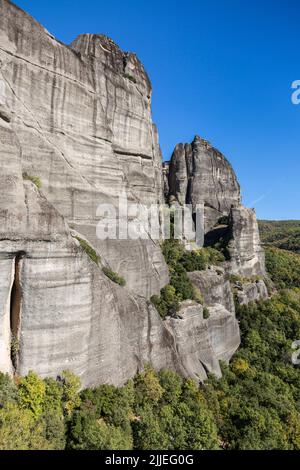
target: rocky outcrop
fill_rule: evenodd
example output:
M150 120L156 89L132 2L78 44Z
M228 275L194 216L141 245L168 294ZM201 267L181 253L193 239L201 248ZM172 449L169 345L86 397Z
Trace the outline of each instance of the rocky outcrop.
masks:
M256 276L266 276L264 251L261 246L258 226L256 217L255 210L246 208L242 206L237 206L239 207L232 208L230 213L229 238L228 250L230 255L230 270L231 274L236 274L247 277Z
M189 278L202 295L204 306L192 301L182 302L181 307L175 318L167 317L166 324L170 331L174 332L176 343L176 348L186 370L193 370L195 378L204 380L209 372L213 372L217 376L221 375L219 361L228 362L240 344L240 335L238 323L235 316L235 309L234 300L228 273L221 267L212 266L207 270L188 273Z
M188 276L196 287L201 292L206 306L212 307L216 304L222 305L226 310L234 315L235 313L234 301L229 276L223 268L218 266L218 267L211 266L204 271L199 271L188 273Z
M240 344L239 326L234 314L225 309L223 305L214 303L208 308L209 314L209 318L203 318L203 307L195 302L189 301L182 302L181 308L176 318L168 317L166 323L169 330L172 331L175 337L176 349L181 358L183 367L185 371L193 371L193 377L199 381L203 381L207 377L207 373L212 372L220 378L221 372L219 362L221 360L228 362Z
M269 297L268 290L264 281L261 279L253 282L234 282L234 289L236 297L239 304L243 305L261 300L267 300Z
M200 307L191 314L182 312L182 320L169 319L164 323L147 299L167 283L169 275L158 243L151 240L99 240L96 235L98 204L110 203L117 208L119 195L125 195L128 201L146 205L163 202L162 165L157 133L151 118L151 84L143 67L134 54L123 53L113 41L102 35L82 35L69 47L59 42L33 19L7 0L0 0L0 162L0 370L24 375L31 369L43 376L55 376L65 369L70 369L80 376L83 386L92 386L105 382L120 385L149 362L156 368L169 367L186 376L205 378L207 370L220 374L218 359L228 360L239 344L238 327L235 317L221 304L212 305L209 319L204 319ZM125 278L127 287L121 287L110 281L102 272L102 265L109 266ZM75 234L85 240L101 262L95 263L82 248Z
M225 157L205 140L197 136L191 144L178 144L175 148L169 165L168 182L169 189L168 194L170 202L177 201L181 204L190 204L195 208L197 204L204 204L205 212L205 231L208 232L217 222L220 218L229 214L232 206L237 206L240 202L240 188L233 170L230 164Z
M194 362L195 354L202 358L207 341L211 341L202 361L211 363L210 370L219 372L219 366L210 337L214 335L209 326L199 337L200 330L194 329L195 319L191 317L186 320L179 341L176 331L163 322L156 311L145 298L133 295L124 288L117 286L105 277L100 266L92 262L73 237L65 220L31 181L23 180L21 169L21 152L15 135L8 126L1 123L1 141L5 144L1 159L10 156L10 179L4 174L1 181L7 192L6 207L2 203L0 255L1 271L0 306L0 370L11 373L26 374L31 369L43 376L56 376L64 369L70 369L80 377L84 387L104 383L122 384L146 363L150 363L157 369L164 367L172 368L183 375L205 379L205 370L199 373L199 362ZM182 357L179 344L185 335L185 355ZM194 343L189 341L191 334L195 339Z
M266 298L266 287L263 280L266 276L264 252L261 246L255 210L241 206L240 187L233 170L230 164L222 154L211 146L207 141L196 136L192 144L178 144L173 153L171 161L165 164L165 191L171 204L192 204L195 211L196 205L204 204L204 226L205 236L204 243L209 246L219 246L226 251L228 261L223 265L227 274L236 275L248 278L260 276L261 282L259 290L255 283L248 289L249 297L257 300ZM216 290L214 285L215 273L192 274L193 281L210 294L209 285L214 286L212 290L215 296ZM219 297L228 298L228 293L222 292L222 287Z

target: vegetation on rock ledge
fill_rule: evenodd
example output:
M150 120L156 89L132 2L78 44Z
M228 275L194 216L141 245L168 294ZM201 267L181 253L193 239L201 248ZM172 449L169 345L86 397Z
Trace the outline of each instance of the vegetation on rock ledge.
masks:
M87 241L83 239L78 236L74 237L77 239L80 244L81 247L86 253L92 261L98 265L100 265L99 264L101 260L100 256L97 254L95 250L91 247Z
M37 176L28 175L25 171L25 173L23 173L23 179L29 181L30 181L39 189L41 189L42 185L41 179Z
M121 286L125 286L126 284L126 282L124 278L116 273L112 270L110 268L104 267L103 267L102 271L110 280Z
M187 251L182 243L177 240L171 239L165 241L162 245L162 251L170 272L170 284L162 289L159 296L155 295L151 297L151 301L154 305L163 319L168 315L176 315L180 307L180 302L187 300L193 300L203 305L203 298L200 292L192 283L187 274L189 272L204 270L210 265L217 265L226 260L221 252L213 248L203 248L192 251Z

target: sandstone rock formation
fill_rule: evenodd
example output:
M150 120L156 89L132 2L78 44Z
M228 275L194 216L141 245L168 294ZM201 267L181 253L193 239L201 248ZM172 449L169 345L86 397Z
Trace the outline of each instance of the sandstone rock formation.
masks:
M110 203L117 208L119 195L125 195L129 201L146 205L163 201L163 183L161 159L157 132L151 118L151 84L143 67L135 55L122 52L114 42L102 35L81 35L68 47L58 41L33 19L7 0L0 0L0 246L0 370L25 374L31 369L43 376L55 376L65 369L70 369L80 376L83 386L92 386L104 382L122 384L148 361L156 368L169 367L184 375L205 379L207 369L220 374L218 359L228 360L239 345L239 329L234 315L221 304L212 305L210 319L204 320L198 306L198 316L183 312L183 319L162 321L148 299L169 281L168 270L158 243L151 240L99 240L96 236L98 203ZM218 206L212 191L222 191L222 185L207 190L213 206L213 219L240 196L233 173L229 178L233 186L227 202ZM102 272L102 265L108 265L126 279L126 287L121 287L110 281ZM98 266L83 250L74 234L87 241L102 262Z
M212 307L216 304L220 304L229 312L233 314L235 313L234 301L229 276L223 268L211 266L207 270L189 273L189 277L195 286L199 289L203 296L205 305Z
M191 204L194 209L196 205L204 204L204 215L205 243L213 246L220 243L227 251L229 259L225 264L225 269L228 274L241 276L246 278L259 277L261 282L259 286L249 281L248 286L243 296L238 296L242 303L254 300L265 299L267 295L267 290L263 280L266 276L264 252L261 246L255 211L241 205L240 187L231 165L223 155L202 138L196 136L192 144L178 144L175 148L170 162L166 163L164 172L165 186L165 191L170 202L174 204ZM203 282L211 283L215 292L214 280L215 274L200 273L192 276L193 282L203 288ZM230 298L224 292L224 298Z
M255 211L241 206L231 208L230 214L229 231L229 237L228 252L229 250L231 260L230 265L230 270L232 274L236 274L247 277L256 276L266 276L264 251L261 246L258 226Z
M209 312L209 319L203 319L203 307L191 301L184 301L176 318L168 317L166 321L167 328L174 333L176 341L176 348L181 360L185 371L193 371L191 376L198 380L203 380L208 372L212 372L220 378L221 374L219 360L228 361L236 350L240 341L239 327L234 314L230 312L221 304L213 304L208 308Z
M239 205L240 201L240 187L238 183L234 172L230 164L223 155L206 141L198 136L196 136L191 144L178 144L175 148L170 162L168 176L169 194L169 198L174 197L181 204L192 204L193 208L198 204L204 203L205 211L205 230L208 231L213 227L222 216L229 214L231 207Z
M151 118L151 85L142 65L134 54L125 54L109 39L101 35L81 35L69 48L57 41L31 18L9 2L4 0L0 4L0 62L0 86L6 114L12 114L13 126L22 150L22 171L41 178L44 193L47 198L78 232L90 239L114 270L126 277L127 283L136 293L149 297L160 290L168 280L167 269L159 248L150 240L130 240L126 248L116 240L109 240L100 244L96 237L97 207L99 203L113 203L117 208L119 195L126 194L128 200L146 204L162 202L161 155L157 138L157 132Z
M265 300L269 298L268 290L264 281L262 279L252 282L245 282L241 283L237 281L234 286L236 296L238 301L241 305L246 304L260 300Z

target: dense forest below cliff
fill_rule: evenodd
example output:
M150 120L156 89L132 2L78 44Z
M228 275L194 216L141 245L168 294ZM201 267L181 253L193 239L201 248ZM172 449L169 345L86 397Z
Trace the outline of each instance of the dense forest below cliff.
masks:
M242 339L241 346L229 365L222 364L223 377L219 380L212 376L198 387L194 380L186 380L170 370L154 371L150 366L120 388L108 385L80 391L80 380L69 372L64 372L57 380L40 378L32 372L26 377L11 379L8 375L0 374L0 449L176 449L300 449L300 379L299 366L292 365L292 342L300 338L300 256L275 248L267 248L267 264L270 275L277 289L270 300L252 303L247 306L237 306L237 314L240 324Z

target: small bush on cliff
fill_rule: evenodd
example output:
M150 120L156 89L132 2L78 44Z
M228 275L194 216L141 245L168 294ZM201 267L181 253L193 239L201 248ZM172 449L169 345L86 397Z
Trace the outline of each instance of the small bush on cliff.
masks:
M12 335L11 340L11 359L14 367L16 366L18 358L18 356L20 348L19 339L14 335Z
M210 313L207 307L204 307L203 312L203 319L208 319L210 317Z
M168 285L161 290L160 296L155 295L151 297L151 301L158 311L160 315L163 319L168 315L174 316L178 312L180 305L180 301L177 295L174 286Z
M83 239L78 236L74 237L77 239L80 244L81 247L86 253L92 261L98 265L100 264L101 258L96 252L88 243L87 241Z
M238 275L231 275L230 278L230 282L233 284L237 284L237 283L241 284L254 283L259 281L263 279L261 276L257 276L245 277Z
M136 78L133 76L129 74L125 73L124 74L123 76L129 80L136 84L137 82Z
M169 240L165 240L162 246L162 251L169 268L175 268L179 263L188 272L204 270L211 265L218 265L226 260L222 252L214 248L208 247L190 251L185 250L183 244L178 240L171 239Z
M26 180L30 181L39 189L41 189L42 185L41 179L37 176L29 175L25 172L24 174L23 172L23 179Z
M103 268L103 273L112 281L121 286L125 286L126 284L126 282L124 278L116 273L112 270L110 268L104 267Z

